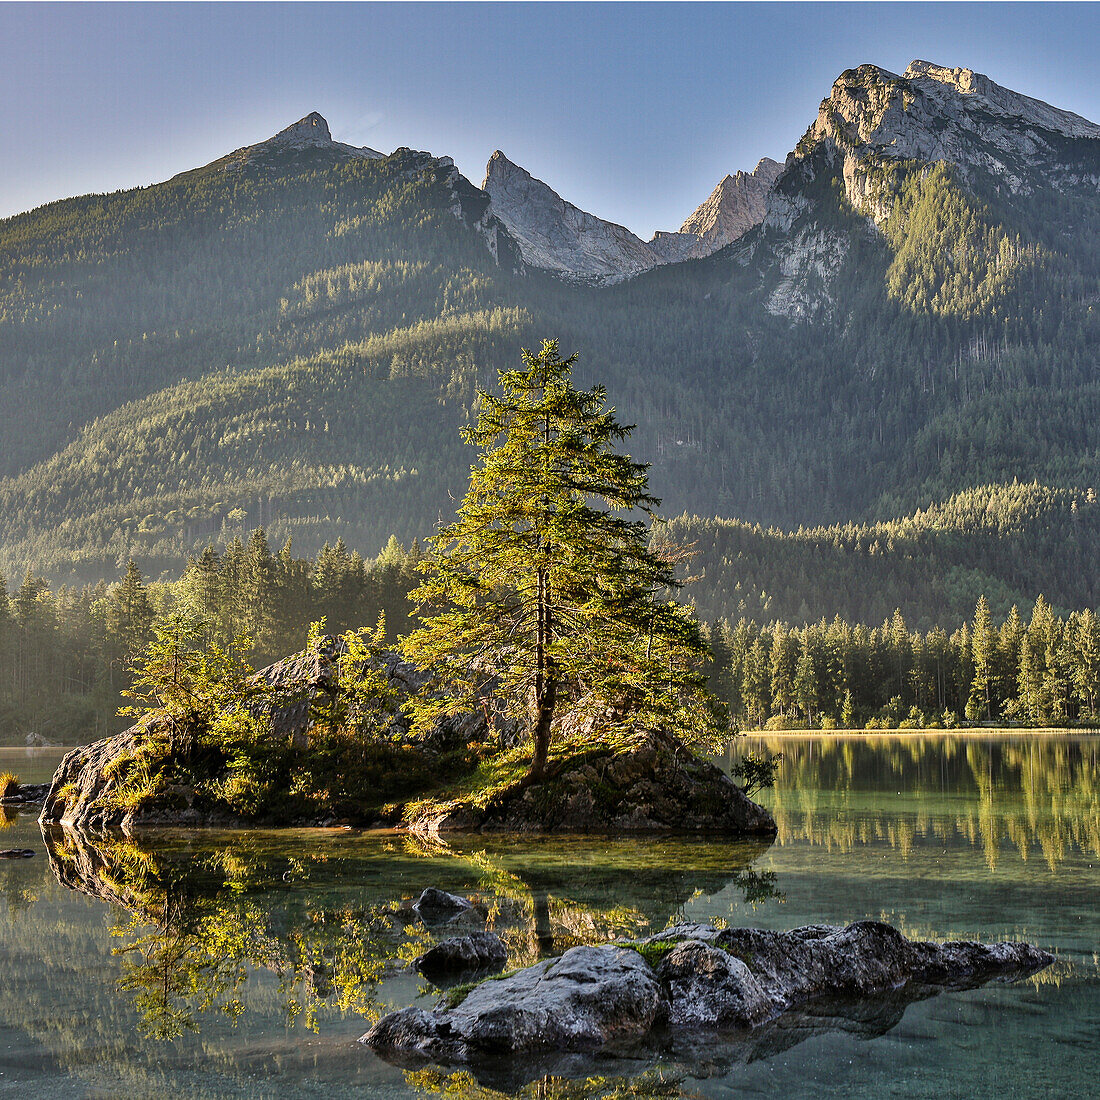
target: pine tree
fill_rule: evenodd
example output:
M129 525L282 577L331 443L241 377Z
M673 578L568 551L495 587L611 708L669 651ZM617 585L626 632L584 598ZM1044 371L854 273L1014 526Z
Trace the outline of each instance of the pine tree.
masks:
M992 719L992 694L997 656L996 645L997 637L991 625L989 608L985 596L981 595L976 603L971 638L971 649L974 673L966 713L968 719L975 722L983 717L987 720Z
M464 430L464 441L481 449L456 521L435 535L419 568L425 579L412 595L423 624L404 643L407 656L433 671L441 696L421 698L417 720L425 725L442 711L470 707L488 691L504 703L512 716L527 721L534 742L528 782L544 776L556 713L565 695L587 698L586 709L613 725L676 719L679 728L713 732L700 667L707 651L697 625L685 608L660 596L677 585L672 566L649 549L646 524L622 515L636 509L648 512L660 503L648 491L647 466L613 450L630 432L606 406L603 387L579 391L570 380L575 355L562 360L555 341L546 341L538 354L523 350L523 367L500 373L501 396L480 392L477 424Z
M108 601L108 627L115 639L126 665L130 665L145 648L151 639L151 633L154 616L153 608L141 572L132 558L128 564L126 573L118 585L113 588Z

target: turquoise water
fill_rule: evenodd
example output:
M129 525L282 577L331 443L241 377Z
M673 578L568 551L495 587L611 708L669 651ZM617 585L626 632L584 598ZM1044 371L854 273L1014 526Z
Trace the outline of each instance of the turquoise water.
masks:
M766 743L784 754L778 787L766 796L781 829L774 845L698 840L507 840L470 837L428 847L394 834L309 830L170 835L90 847L60 835L46 843L31 815L7 816L0 847L34 847L35 859L0 864L0 1097L157 1097L530 1096L1023 1097L1096 1095L1100 1045L1100 917L1100 738L991 736L787 737ZM614 935L645 933L681 917L774 927L881 917L921 937L1024 938L1056 952L1056 965L1026 982L939 995L919 1002L840 1007L779 1021L746 1043L705 1035L638 1056L572 1067L585 1076L522 1082L537 1066L513 1066L511 1079L389 1066L355 1042L379 1013L411 1003L433 1004L436 993L403 965L432 939L400 906L430 884L475 897L509 946L511 966ZM59 754L0 750L0 765L30 782L49 774Z

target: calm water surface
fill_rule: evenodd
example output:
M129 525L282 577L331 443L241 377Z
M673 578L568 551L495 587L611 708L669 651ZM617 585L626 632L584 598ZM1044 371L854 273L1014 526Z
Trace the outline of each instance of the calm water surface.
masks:
M0 1097L190 1097L641 1096L1064 1097L1100 1094L1100 872L1100 737L886 736L847 738L824 735L752 742L784 753L778 787L766 796L781 829L774 845L700 840L514 841L473 838L427 847L397 835L316 830L164 835L156 839L89 846L63 834L44 839L32 816L0 816L0 847L33 847L35 859L0 863ZM912 936L1027 939L1056 952L1057 964L1031 980L902 1003L834 1007L742 1037L715 1037L584 1066L585 1079L525 1082L539 1067L522 1066L477 1080L468 1074L391 1067L354 1042L380 1013L415 1002L430 1006L437 993L405 966L434 936L400 906L430 885L478 897L518 966L580 943L654 930L682 917L777 928L871 917L890 920ZM60 753L0 749L0 767L31 781L49 777Z

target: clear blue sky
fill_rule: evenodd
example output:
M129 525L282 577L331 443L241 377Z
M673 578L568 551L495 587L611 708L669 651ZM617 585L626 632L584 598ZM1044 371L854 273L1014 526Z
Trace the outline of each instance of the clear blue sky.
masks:
M314 109L326 116L337 139L390 151L401 144L453 156L462 172L480 184L487 158L496 147L580 206L642 233L676 228L725 173L751 167L765 154L781 160L815 117L818 104L840 71L866 61L900 72L914 57L982 71L999 82L1100 122L1100 5L964 4L569 4L285 4L8 4L0 4L0 215L5 216L60 197L152 183L266 137Z

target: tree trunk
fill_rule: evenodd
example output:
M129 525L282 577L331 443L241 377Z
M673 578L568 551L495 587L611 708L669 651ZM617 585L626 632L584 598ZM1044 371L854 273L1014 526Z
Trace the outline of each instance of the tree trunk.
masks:
M524 786L541 780L545 774L551 735L551 728L556 706L556 671L553 660L547 652L550 632L546 570L539 568L536 625L536 655L534 748L530 767L523 781Z
M551 736L551 728L556 706L556 677L552 661L548 660L544 679L543 690L537 702L537 711L534 735L534 749L530 768L525 779L531 782L541 780L545 775Z

